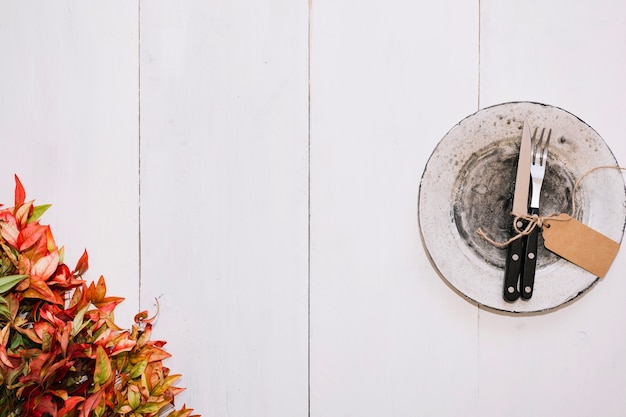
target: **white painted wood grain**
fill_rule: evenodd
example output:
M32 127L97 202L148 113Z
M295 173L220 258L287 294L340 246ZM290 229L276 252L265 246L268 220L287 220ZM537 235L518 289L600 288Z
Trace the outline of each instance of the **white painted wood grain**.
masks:
M307 416L308 284L308 256L307 3L271 0L238 2L193 0L176 2L158 1L141 2L141 140L142 308L152 308L155 296L160 300L161 312L155 335L169 341L172 369L185 375L179 384L188 388L180 398L205 416L290 417Z
M626 400L622 395L626 382L626 334L624 330L623 295L626 291L626 283L622 276L626 261L625 253L620 253L608 275L584 297L559 311L534 317L509 317L481 311L479 347L480 391L479 395L480 415L500 415L521 416L588 415L621 416L626 408ZM519 100L540 101L561 107L577 115L598 131L623 165L626 157L625 130L622 116L626 108L626 86L622 79L626 69L626 56L623 52L626 36L624 7L622 3L613 1L498 2L481 0L481 105L489 105L504 101Z
M311 72L311 417L357 416L455 416L476 415L477 391L476 308L449 289L432 269L421 246L417 224L417 197L420 178L426 162L435 145L456 122L477 110L478 78L478 6L472 2L361 2L345 0L312 2Z
M96 281L101 274L107 278L109 293L126 297L117 314L120 324L129 325L138 308L138 148L137 143L138 119L138 57L137 7L128 1L108 1L104 3L73 1L53 2L40 1L20 2L1 1L0 6L0 139L3 149L0 155L0 202L10 207L13 203L14 174L19 175L30 198L41 204L49 203L53 205L42 219L42 223L50 224L58 244L66 247L66 262L72 268L85 248L90 252L90 270L85 278Z

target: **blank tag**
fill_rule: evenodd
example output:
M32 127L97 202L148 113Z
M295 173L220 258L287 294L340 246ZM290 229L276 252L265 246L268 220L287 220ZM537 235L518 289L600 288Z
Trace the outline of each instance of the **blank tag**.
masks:
M545 247L551 251L599 277L605 276L618 252L620 244L565 214L560 214L558 217L564 220L545 220L542 232Z

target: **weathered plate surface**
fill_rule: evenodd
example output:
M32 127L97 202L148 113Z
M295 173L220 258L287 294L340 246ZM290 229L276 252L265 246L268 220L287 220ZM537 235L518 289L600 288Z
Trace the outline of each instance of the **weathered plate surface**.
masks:
M538 312L553 309L574 299L592 287L599 278L546 250L540 237L534 294L530 300L507 303L502 296L504 268L506 250L494 247L475 232L480 227L495 241L505 241L509 236L516 167L523 123L527 121L532 127L552 128L552 133L546 175L542 189L540 215L565 212L571 214L573 186L576 180L594 167L618 165L611 151L599 135L589 126L575 116L557 107L527 102L501 104L483 109L465 119L449 131L436 147L427 164L421 180L418 205L418 217L423 243L434 266L443 278L460 293L479 304L498 310L513 312ZM576 219L616 241L621 242L626 218L626 197L623 177L620 171L613 169L602 169L585 176L576 192Z

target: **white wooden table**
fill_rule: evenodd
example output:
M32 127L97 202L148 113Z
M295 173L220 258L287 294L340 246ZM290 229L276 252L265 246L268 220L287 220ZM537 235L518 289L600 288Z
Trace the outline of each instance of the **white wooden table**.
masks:
M116 320L127 327L138 309L154 310L157 297L161 308L154 336L168 341L171 371L184 374L180 384L188 389L178 398L206 417L555 416L623 416L626 412L626 255L622 250L609 273L591 292L566 308L544 315L514 317L483 310L452 291L431 267L419 239L416 208L419 179L435 145L455 123L480 108L507 101L528 100L556 105L577 115L599 132L621 163L626 165L626 4L608 0L461 1L251 0L246 1L188 0L28 1L0 0L0 202L12 205L14 172L21 177L30 198L53 205L43 220L51 224L58 243L66 246L66 261L72 265L86 246L90 254L90 279L106 276L110 293L128 298L120 307Z

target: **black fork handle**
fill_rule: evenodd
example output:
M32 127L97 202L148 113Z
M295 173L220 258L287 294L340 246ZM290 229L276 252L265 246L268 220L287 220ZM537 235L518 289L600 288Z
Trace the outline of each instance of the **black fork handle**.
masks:
M527 240L525 250L524 262L522 270L520 290L522 299L527 300L531 298L534 290L534 286L538 249L538 244L539 226L536 226L527 237ZM538 215L539 210L536 208L530 208L530 215Z

